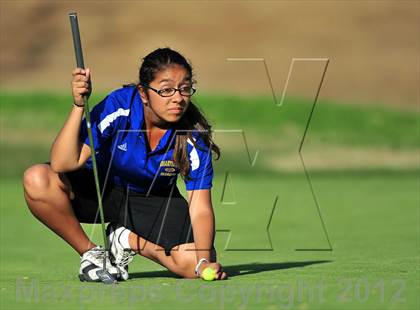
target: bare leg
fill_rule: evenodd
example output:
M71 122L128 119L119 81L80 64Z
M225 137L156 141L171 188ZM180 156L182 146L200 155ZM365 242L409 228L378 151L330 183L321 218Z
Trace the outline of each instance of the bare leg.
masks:
M195 247L194 243L188 243L177 246L172 249L170 256L166 256L163 248L162 247L144 239L131 232L129 236L130 247L141 255L154 261L165 267L175 274L185 278L196 278L194 270L197 263L196 252L194 251ZM216 261L216 252L215 249L212 253L211 261Z
M64 175L60 175L52 170L50 166L46 164L39 164L31 167L26 170L23 177L24 193L27 204L33 215L62 238L80 254L96 246L88 238L81 226L74 213L70 203L70 198L73 194L71 191L68 181Z

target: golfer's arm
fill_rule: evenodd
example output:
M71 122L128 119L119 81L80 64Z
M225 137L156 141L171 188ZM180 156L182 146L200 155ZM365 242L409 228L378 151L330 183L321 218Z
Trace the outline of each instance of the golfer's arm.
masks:
M51 168L57 172L65 172L75 170L83 166L86 161L89 157L91 152L89 146L86 145L79 141L79 135L83 113L83 108L73 106L73 107L64 125L57 136L52 146L50 154Z
M209 261L211 261L211 250L213 245L215 232L215 221L211 198L211 190L200 190L188 191L189 210L195 243L197 261L202 258L205 258Z

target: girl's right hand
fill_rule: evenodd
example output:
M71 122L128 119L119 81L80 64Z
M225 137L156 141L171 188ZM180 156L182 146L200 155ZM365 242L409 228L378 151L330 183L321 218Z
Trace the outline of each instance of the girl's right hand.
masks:
M84 106L84 102L83 97L86 96L87 98L90 96L92 89L91 84L90 69L86 68L87 69L75 68L72 73L73 78L72 81L72 93L75 106L76 105L82 107Z
M227 273L223 271L223 268L221 264L216 262L212 262L214 263L203 263L200 267L200 277L202 277L202 272L205 268L209 267L216 271L216 280L224 280L228 278L228 277Z

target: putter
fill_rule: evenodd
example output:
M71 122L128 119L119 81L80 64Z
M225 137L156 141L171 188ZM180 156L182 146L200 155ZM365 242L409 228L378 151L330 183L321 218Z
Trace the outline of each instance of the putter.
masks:
M103 263L103 269L97 272L98 276L104 284L113 284L118 282L106 269L106 259L109 253L109 247L108 242L105 231L105 225L101 194L98 175L98 170L96 160L94 144L92 133L89 110L87 97L83 95L84 105L84 114L86 121L88 136L90 144L91 152L91 156L93 167L94 177L98 202L100 215L102 232L104 241L105 253ZM84 69L84 63L79 29L77 15L77 13L71 13L69 14L75 52L77 67Z

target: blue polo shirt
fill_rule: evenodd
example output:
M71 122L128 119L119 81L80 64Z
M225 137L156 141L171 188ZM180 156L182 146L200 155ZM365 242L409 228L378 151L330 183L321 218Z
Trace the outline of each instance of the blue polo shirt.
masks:
M146 132L142 128L144 117L143 105L136 87L132 86L119 89L111 93L102 101L94 107L90 113L92 131L98 168L102 176L108 175L107 182L112 180L114 184L137 192L164 195L168 194L172 186L176 182L179 172L173 160L176 133L174 129L168 129L153 151L147 149L145 136ZM187 141L187 152L190 165L189 179L185 179L186 190L210 189L212 186L213 172L211 152L198 133L193 131L192 136L198 146L197 148L191 140ZM85 144L90 145L87 133L85 118L81 125L80 138ZM90 158L85 165L89 168L93 168Z

